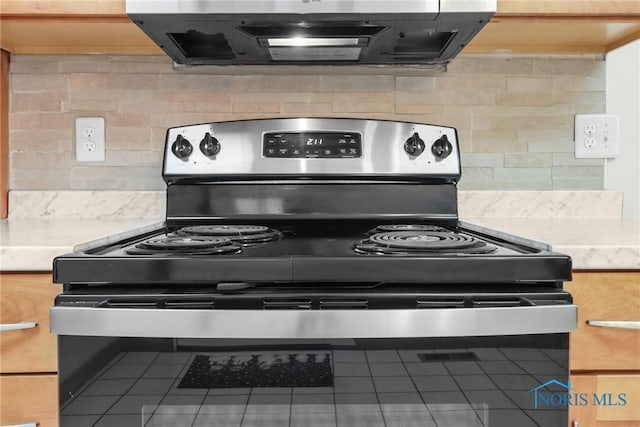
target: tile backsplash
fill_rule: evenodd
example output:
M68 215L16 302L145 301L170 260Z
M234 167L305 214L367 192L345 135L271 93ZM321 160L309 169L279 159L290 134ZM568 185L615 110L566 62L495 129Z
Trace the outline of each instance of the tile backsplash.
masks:
M49 56L13 55L11 59L10 134L11 190L157 190L165 188L160 177L165 130L171 126L214 121L281 116L320 116L378 118L448 125L458 128L464 172L459 188L466 190L598 190L603 188L604 162L598 159L575 159L573 152L573 118L575 113L601 113L605 111L605 62L596 58L512 57L463 55L453 60L446 73L424 75L337 75L333 74L275 75L234 75L186 73L174 70L170 61L164 56L129 56L81 55ZM73 125L75 117L104 117L106 126L106 161L97 164L75 162Z

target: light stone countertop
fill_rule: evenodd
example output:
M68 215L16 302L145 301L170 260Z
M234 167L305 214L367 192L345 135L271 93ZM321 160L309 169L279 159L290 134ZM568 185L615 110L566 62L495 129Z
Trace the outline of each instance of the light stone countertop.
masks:
M624 220L617 218L552 218L466 217L461 220L542 242L550 243L555 251L569 254L573 259L574 269L640 269L640 222ZM89 241L126 232L133 229L163 222L163 218L131 219L34 219L14 218L0 221L0 271L51 271L53 257L72 251L74 246Z
M47 219L30 218L26 219L19 219L13 218L0 220L0 271L52 271L52 260L57 256L71 252L76 245L157 223L163 222L164 218L152 219L63 219L59 218Z
M537 218L480 217L476 218L463 218L464 221L480 225L530 239L551 244L554 251L569 254L572 258L573 268L581 270L607 270L611 269L630 270L640 270L640 221L617 218Z

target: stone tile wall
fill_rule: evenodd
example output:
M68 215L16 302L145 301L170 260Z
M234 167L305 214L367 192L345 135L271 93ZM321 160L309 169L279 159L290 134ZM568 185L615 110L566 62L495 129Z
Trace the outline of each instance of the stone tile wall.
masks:
M602 113L605 107L605 62L592 58L564 58L460 56L451 63L446 73L425 75L243 75L197 74L175 71L167 58L159 56L45 56L13 55L11 60L10 135L11 189L26 190L153 190L165 188L160 176L165 129L170 126L213 121L280 116L326 116L394 119L448 125L458 129L462 149L463 175L460 188L470 190L594 190L603 188L603 160L576 160L573 155L573 118L575 113ZM106 162L97 164L75 162L73 125L75 117L100 116L106 120Z

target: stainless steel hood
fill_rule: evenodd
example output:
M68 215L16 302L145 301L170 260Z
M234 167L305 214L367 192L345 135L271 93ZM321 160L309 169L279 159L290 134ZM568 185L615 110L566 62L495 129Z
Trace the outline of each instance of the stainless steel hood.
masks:
M315 65L324 64L445 64L455 57L495 14L497 0L164 0L160 1L138 0L126 0L126 10L130 18L178 64L193 65L257 65L280 64Z

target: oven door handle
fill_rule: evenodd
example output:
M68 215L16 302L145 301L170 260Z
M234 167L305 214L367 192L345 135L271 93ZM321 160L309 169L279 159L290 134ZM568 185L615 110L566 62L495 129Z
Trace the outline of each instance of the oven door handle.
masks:
M285 339L308 338L377 338L518 335L564 333L577 329L577 308L574 304L542 306L474 308L361 310L209 310L106 308L56 306L51 309L51 332L60 335L126 337L191 338L262 338Z

